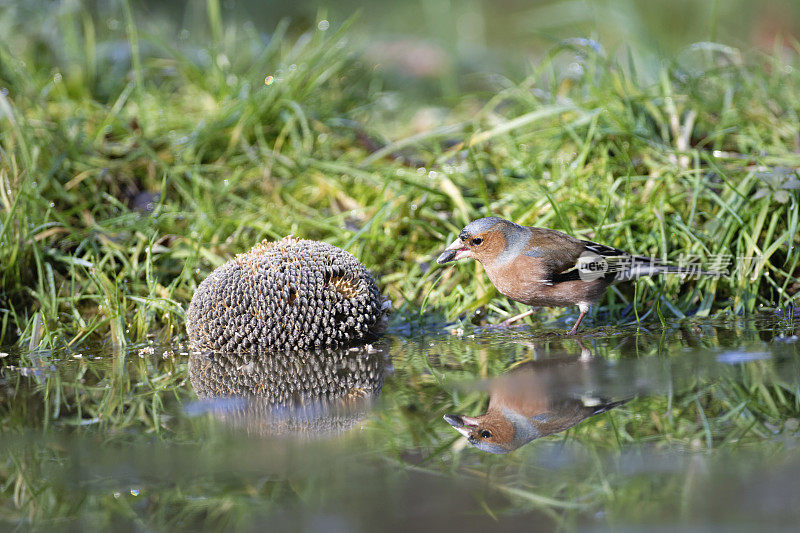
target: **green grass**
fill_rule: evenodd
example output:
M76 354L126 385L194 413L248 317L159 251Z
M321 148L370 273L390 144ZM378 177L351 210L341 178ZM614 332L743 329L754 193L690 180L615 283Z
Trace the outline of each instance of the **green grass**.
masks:
M797 141L800 69L795 42L769 56L712 45L697 46L661 68L657 81L637 71L622 48L611 55L574 44L557 45L523 77L493 82L489 90L436 101L446 108L440 125L417 135L410 133L409 120L420 102L406 101L397 80L359 55L349 25L291 37L281 25L267 40L249 26L223 24L216 1L208 0L210 40L199 43L184 39L120 3L113 29L79 8L22 20L6 16L0 56L0 216L0 343L33 346L73 346L96 339L120 345L154 336L167 340L183 334L183 313L196 285L216 266L259 241L292 234L344 246L372 269L402 317L437 311L451 319L487 304L490 320L499 320L518 308L497 295L478 266L437 269L431 259L471 219L493 213L526 224L552 227L636 252L676 260L691 254L705 261L715 254L752 258L734 263L729 279L681 282L677 279L647 281L613 292L605 302L603 321L648 314L655 308L664 316L752 313L761 307L793 309L797 304L798 242ZM385 145L370 143L364 143L364 132ZM564 66L573 59L582 71ZM398 110L386 102L403 101Z

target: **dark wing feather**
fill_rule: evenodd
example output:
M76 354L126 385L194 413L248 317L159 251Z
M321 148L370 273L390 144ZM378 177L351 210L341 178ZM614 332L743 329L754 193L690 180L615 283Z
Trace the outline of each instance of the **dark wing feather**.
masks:
M593 252L601 256L606 257L630 256L631 254L615 248L590 241L581 241L584 243L586 251Z
M611 400L604 398L600 398L597 404L592 406L587 406L593 410L592 415L595 415L603 413L620 406L630 401L633 398L631 397L620 400Z
M621 271L625 269L625 265L630 263L631 255L616 248L589 241L579 241L583 246L570 262L568 267L551 275L550 280L553 284L571 281L588 280L586 276L586 264L596 259L603 264L606 273L595 276L589 279L601 279L610 283L614 281ZM580 258L584 258L582 263Z

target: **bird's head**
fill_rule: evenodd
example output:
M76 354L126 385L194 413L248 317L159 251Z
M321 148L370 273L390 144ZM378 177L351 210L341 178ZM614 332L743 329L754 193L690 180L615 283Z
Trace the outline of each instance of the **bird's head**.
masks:
M471 222L461 230L457 239L451 243L437 259L437 263L442 264L463 259L471 258L479 261L484 264L491 263L504 254L520 234L521 227L507 220L497 217L486 217Z
M519 447L522 443L517 443L516 430L512 422L500 413L491 412L477 417L448 414L443 417L453 428L467 438L469 444L485 452L497 454L505 454Z

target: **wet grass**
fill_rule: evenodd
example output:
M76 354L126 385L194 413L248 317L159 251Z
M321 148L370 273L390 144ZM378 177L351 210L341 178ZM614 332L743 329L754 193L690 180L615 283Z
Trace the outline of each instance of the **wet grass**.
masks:
M208 0L210 40L194 43L139 15L124 2L95 17L77 7L5 17L2 44L0 166L0 343L50 347L105 340L119 346L154 336L167 340L183 334L183 313L195 287L214 267L261 240L294 235L328 241L353 253L378 275L382 288L405 318L435 311L453 319L485 307L490 321L498 321L519 308L499 297L476 265L440 270L431 260L468 220L494 213L525 224L556 228L642 254L707 263L720 253L732 258L730 278L682 282L674 277L613 291L598 313L602 323L661 317L749 313L763 307L794 310L798 292L798 165L798 55L793 42L771 55L706 44L692 47L652 77L625 60L625 49L612 54L590 42L571 41L555 47L525 75L511 79L486 76L485 89L453 99L429 96L447 112L430 129L414 134L409 121L422 102L408 101L400 82L361 56L349 25L289 37L281 25L267 39L249 26L224 25L214 0ZM562 316L560 309L539 316Z

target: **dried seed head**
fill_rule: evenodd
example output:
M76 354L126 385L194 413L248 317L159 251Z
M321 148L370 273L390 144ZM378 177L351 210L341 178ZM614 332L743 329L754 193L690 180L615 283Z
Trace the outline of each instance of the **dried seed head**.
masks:
M386 327L387 310L376 284L364 266L352 255L327 243L287 237L280 241L259 243L249 251L238 255L212 272L199 286L192 298L187 315L187 330L193 349L227 352L261 352L345 347L369 341L382 334Z
M329 283L342 295L346 298L351 298L357 295L360 291L358 282L348 278L338 276L331 279Z

